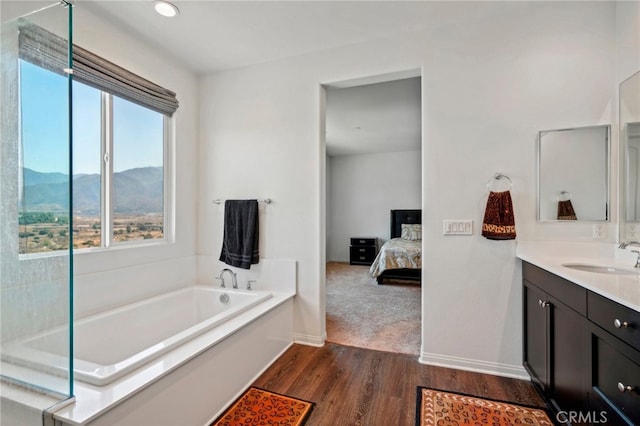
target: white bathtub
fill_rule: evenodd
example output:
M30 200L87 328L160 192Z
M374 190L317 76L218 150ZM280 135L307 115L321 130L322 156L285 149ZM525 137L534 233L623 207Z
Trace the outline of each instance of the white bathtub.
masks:
M231 290L200 286L192 286L97 314L75 321L74 326L74 379L96 385L105 385L119 378L158 356L236 316L271 297L271 293L257 291ZM53 373L65 374L68 367L66 327L37 335L28 339L6 345L3 351L3 360ZM229 299L227 303L222 303L227 295Z

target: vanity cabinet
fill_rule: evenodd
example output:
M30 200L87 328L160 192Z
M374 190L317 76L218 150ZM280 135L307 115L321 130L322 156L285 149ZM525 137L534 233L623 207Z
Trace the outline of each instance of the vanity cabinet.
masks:
M585 289L528 263L523 263L523 320L524 328L523 351L523 364L534 382L551 402L556 410L567 410L584 411L587 407L587 379L588 374L587 355L586 310L587 294Z
M575 413L577 421L567 423L582 424L640 425L640 313L597 294L534 265L523 261L523 365L541 392L552 404L556 412Z
M590 329L589 327L590 353L592 370L589 399L593 407L607 412L609 421L613 424L623 424L636 425L640 424L640 313L619 304L589 291L588 298Z

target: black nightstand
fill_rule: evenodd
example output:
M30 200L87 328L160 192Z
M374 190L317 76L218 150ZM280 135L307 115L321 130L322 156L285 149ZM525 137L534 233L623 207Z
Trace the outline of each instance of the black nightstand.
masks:
M350 265L358 264L361 265L371 265L376 257L377 251L377 238L365 237L367 238L350 238Z

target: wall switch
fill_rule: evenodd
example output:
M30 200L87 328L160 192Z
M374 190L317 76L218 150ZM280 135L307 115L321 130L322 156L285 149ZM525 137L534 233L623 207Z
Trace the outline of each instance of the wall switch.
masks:
M593 240L594 239L605 239L606 237L606 225L602 224L593 224L592 233Z
M443 220L443 235L473 235L473 220Z

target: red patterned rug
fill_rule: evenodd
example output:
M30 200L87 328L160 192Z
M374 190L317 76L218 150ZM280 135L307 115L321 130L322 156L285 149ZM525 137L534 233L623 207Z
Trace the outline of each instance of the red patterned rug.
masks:
M460 394L421 387L418 387L418 397L416 422L417 426L438 425L489 425L502 426L513 425L550 426L554 425L545 409L486 399Z
M250 387L247 391L222 414L211 426L263 425L284 426L299 426L304 424L313 407L313 403L260 389L255 387Z

